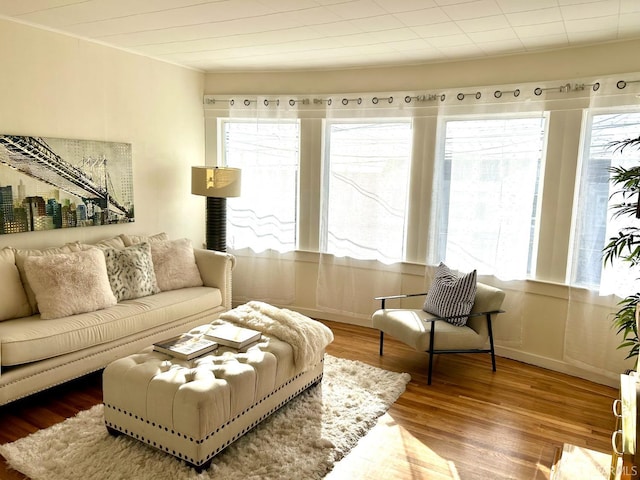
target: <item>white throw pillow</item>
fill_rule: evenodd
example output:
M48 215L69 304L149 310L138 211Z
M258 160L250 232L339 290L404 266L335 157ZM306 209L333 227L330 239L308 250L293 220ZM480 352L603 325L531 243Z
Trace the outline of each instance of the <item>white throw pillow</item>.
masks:
M149 243L142 243L123 248L99 247L104 253L109 281L112 290L118 301L133 299L154 294L159 292Z
M153 243L165 241L169 239L167 234L164 232L153 235L132 235L122 234L121 237L123 241L125 246L130 246L136 244L145 242L149 243Z
M0 296L0 321L32 315L32 310L25 291L21 281L19 272L15 262L15 255L13 249L6 247L0 250L0 278L2 278L2 293Z
M40 250L36 249L13 249L15 254L15 262L20 274L21 280L29 302L33 314L38 312L38 307L36 297L25 272L24 265L25 260L32 256L45 256L81 251L83 247L78 243L70 243L60 247L53 247Z
M36 298L42 319L51 319L69 316L75 314L95 311L114 305L118 302L111 289L108 278L104 254L98 248L70 253L26 257L24 261L25 272Z
M198 268L196 264L195 258L191 241L187 238L171 241L154 242L150 244L152 257L157 283L161 291L165 291L198 286L202 286L203 282Z
M477 287L477 275L476 270L466 274L458 276L447 267L444 263L440 263L436 270L435 276L424 303L423 310L439 317L449 317L469 314L474 304ZM450 323L457 326L465 326L468 317L465 316L446 320Z

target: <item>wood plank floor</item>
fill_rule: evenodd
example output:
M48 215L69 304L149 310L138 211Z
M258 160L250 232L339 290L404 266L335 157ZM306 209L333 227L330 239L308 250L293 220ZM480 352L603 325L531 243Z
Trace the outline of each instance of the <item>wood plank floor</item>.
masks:
M385 355L378 356L378 332L371 329L332 322L324 322L334 330L335 340L326 351L331 355L360 361L386 369L411 374L412 379L405 392L350 454L336 464L328 479L363 479L378 478L401 479L494 479L548 479L556 448L568 443L608 453L614 422L610 408L618 390L573 377L502 358L497 358L497 373L492 373L489 355L441 355L435 360L433 384L426 386L427 355L414 351L389 337L385 338ZM100 372L15 402L0 408L0 444L10 442L59 422L102 401ZM22 475L10 469L0 456L0 478L8 480L26 479Z

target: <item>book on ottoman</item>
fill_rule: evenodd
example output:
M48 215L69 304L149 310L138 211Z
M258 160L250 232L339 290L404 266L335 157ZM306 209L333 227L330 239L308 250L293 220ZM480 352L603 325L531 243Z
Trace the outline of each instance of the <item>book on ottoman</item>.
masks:
M212 340L195 335L187 334L182 335L154 344L153 350L163 353L185 360L190 360L194 358L210 352L214 350L218 347L218 343Z
M261 332L256 330L241 327L231 324L225 324L211 328L204 333L204 337L208 339L216 342L220 345L226 346L237 349L241 349L257 342L261 337Z

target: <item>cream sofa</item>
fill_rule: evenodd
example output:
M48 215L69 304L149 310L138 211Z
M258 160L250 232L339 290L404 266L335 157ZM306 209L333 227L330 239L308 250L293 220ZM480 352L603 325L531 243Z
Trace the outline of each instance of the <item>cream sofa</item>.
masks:
M212 320L231 308L231 277L235 259L231 254L192 248L190 241L183 239L171 241L163 233L152 236L132 236L122 235L90 245L71 243L58 248L41 250L29 250L7 247L0 250L0 282L3 292L0 302L0 405L4 404L102 368L113 361L139 351L157 341L165 339ZM134 268L122 269L123 261L128 262L134 257ZM120 260L109 264L109 256ZM153 262L149 268L149 251ZM140 284L148 290L140 292Z

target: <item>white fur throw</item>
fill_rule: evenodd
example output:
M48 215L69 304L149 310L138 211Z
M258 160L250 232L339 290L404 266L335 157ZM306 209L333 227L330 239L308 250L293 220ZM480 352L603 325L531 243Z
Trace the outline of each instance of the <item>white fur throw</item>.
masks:
M192 244L188 238L171 241L156 241L150 242L153 263L158 287L161 291L165 291L191 287L202 286L203 282L198 268L196 264Z
M116 304L116 300L109 283L104 255L101 250L95 248L79 252L41 256L30 256L25 258L24 265L25 272L36 298L42 319L52 319L102 309Z
M251 301L220 315L219 319L259 331L269 336L275 337L291 345L294 353L294 361L297 371L302 371L320 361L327 345L333 341L333 333L328 327L319 322L294 311L278 308L266 303L257 301ZM214 325L219 322L213 321Z

